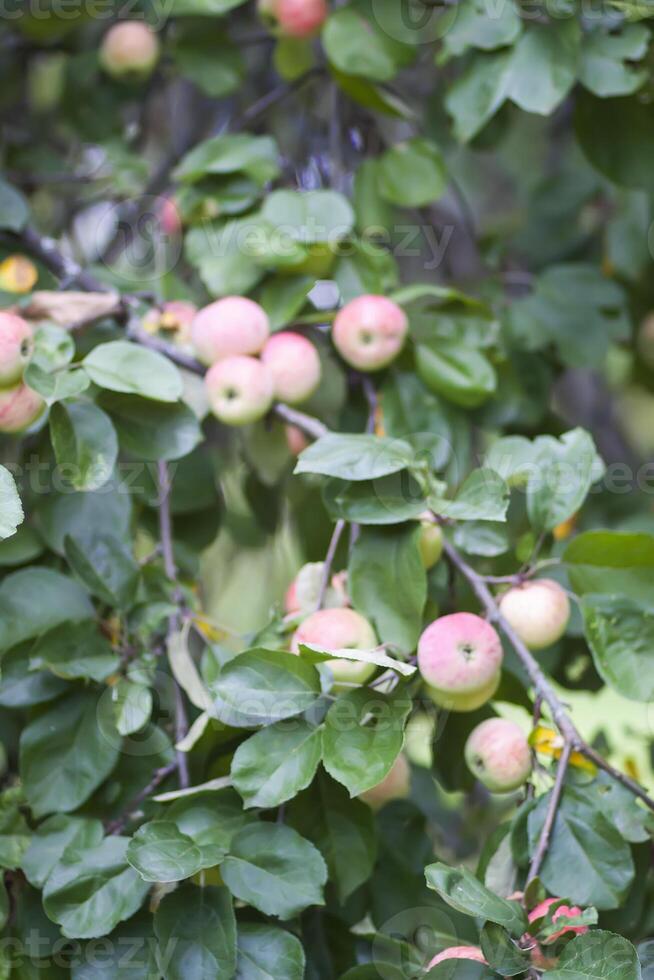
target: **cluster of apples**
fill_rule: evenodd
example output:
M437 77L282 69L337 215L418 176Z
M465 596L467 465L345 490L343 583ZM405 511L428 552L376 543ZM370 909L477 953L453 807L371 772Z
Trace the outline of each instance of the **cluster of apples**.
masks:
M559 898L551 897L537 904L528 914L529 930L520 940L520 948L529 953L533 966L539 970L554 969L558 962L558 956L553 956L551 948L563 938L570 939L588 932L588 926L575 924L575 920L583 914L581 907L568 905ZM447 948L433 958L426 968L429 970L441 963L451 960L470 960L485 965L489 965L480 947L464 945ZM552 933L551 928L543 929L549 919L552 924L560 925L559 929ZM518 893L511 897L518 900L523 899L523 894Z
M199 359L209 367L205 380L209 400L214 416L227 425L244 425L260 419L267 413L275 399L293 405L303 402L314 392L321 379L321 362L316 348L306 337L288 330L271 335L268 316L259 304L245 297L232 296L213 302L196 313L190 327L191 340Z
M34 335L31 325L21 317L9 312L0 312L0 433L18 433L29 427L43 413L44 403L41 397L24 383L23 375L34 349Z
M206 377L206 387L213 414L225 424L238 426L254 422L266 414L275 399L290 405L299 405L313 394L321 380L321 362L316 347L302 334L287 329L271 335L268 315L259 304L247 297L229 296L214 302L198 311L191 304L179 302L165 304L161 311L151 314L144 323L147 329L175 329L181 343L189 339L199 359L209 367ZM403 310L394 302L382 296L364 295L346 304L336 316L331 333L334 345L346 363L361 371L376 371L386 366L400 353L406 337L408 322ZM432 537L440 532L435 528L430 532Z

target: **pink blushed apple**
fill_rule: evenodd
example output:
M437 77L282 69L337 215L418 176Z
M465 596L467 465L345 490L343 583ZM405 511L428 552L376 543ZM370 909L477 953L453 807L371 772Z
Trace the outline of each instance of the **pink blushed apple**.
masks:
M474 729L467 741L464 752L466 762L472 774L492 792L499 793L511 792L524 784L532 771L532 757L527 738L520 727L514 722L500 718L492 718L483 722Z
M547 647L558 641L565 632L570 616L570 604L566 591L556 582L549 579L538 579L521 584L510 589L502 596L499 603L500 611L518 635L530 649L537 650Z
M261 16L270 27L281 35L299 38L309 37L316 33L325 20L329 12L326 0L259 0L258 9Z
M0 390L0 432L7 433L19 433L35 422L42 413L45 407L43 399L35 392L24 384L20 383L14 387Z
M349 302L337 313L332 330L332 339L340 355L347 363L361 371L375 371L387 366L397 357L403 347L408 328L408 320L403 310L394 302L382 296L374 295L363 295Z
M312 644L326 651L346 649L371 650L379 645L373 628L367 619L354 610L346 608L321 609L308 616L298 628L293 636L291 643L291 652L299 653L300 644ZM336 684L363 684L377 669L374 664L336 658L327 662Z
M310 445L310 441L301 429L294 425L286 424L285 431L286 442L289 452L296 457L305 449Z
M314 345L302 335L288 331L275 334L267 341L261 354L261 360L271 369L275 382L275 398L292 405L301 403L311 396L318 386L321 376L321 365L318 353Z
M269 336L269 321L266 313L260 305L246 297L230 296L217 301L201 309L194 318L191 328L192 340L199 358L207 365L212 365L225 358L240 355L254 355L261 352Z
M483 964L488 963L479 947L467 946L459 946L457 947L451 947L443 951L433 958L428 965L427 969L429 970L443 962L450 960L471 960Z
M25 368L32 354L34 346L34 340L32 328L23 318L8 312L0 312L0 388L10 387L18 383L21 379Z
M100 62L105 71L114 78L141 80L149 76L157 63L159 55L159 43L155 33L144 21L123 21L112 26L104 36L99 53Z
M386 777L378 784L360 795L360 799L367 803L372 809L379 809L389 802L399 799L404 799L409 795L411 778L410 766L405 755L401 752L397 757Z
M476 615L465 611L440 617L429 625L421 635L418 645L418 667L423 678L427 683L430 696L452 710L472 710L490 698L497 688L503 657L502 643L497 632L487 621Z
M274 383L272 375L266 366L256 358L244 356L234 356L218 362L207 372L205 380L206 387L212 412L219 420L228 425L238 426L251 423L263 417L272 405L274 394Z

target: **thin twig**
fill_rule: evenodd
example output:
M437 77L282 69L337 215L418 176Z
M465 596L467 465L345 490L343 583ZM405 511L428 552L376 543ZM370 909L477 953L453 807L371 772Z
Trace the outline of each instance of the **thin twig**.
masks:
M565 783L566 776L573 748L572 744L566 740L558 763L555 781L550 798L545 819L536 850L533 856L528 875L528 882L537 877L547 853Z
M181 596L177 580L177 571L174 557L170 505L171 486L167 463L159 460L158 467L159 520L161 547L165 572L168 579L173 585L175 602L179 603ZM188 732L188 720L182 692L177 680L173 677L175 708L175 740L178 744ZM187 788L190 784L187 753L176 750L176 764L181 788ZM179 613L175 613L168 620L168 637L179 630L180 622Z
M316 611L320 610L323 606L327 590L331 575L332 566L341 537L346 526L346 521L340 518L336 523L329 544L324 563L318 596L316 606Z
M173 762L156 770L155 771L152 778L148 784L140 790L130 803L122 815L106 825L106 833L109 835L115 835L120 834L134 814L138 812L142 803L148 799L165 779L177 769L177 762Z
M376 426L378 406L378 398L376 390L372 381L367 375L362 375L361 382L368 406L368 416L365 430L367 434L374 434Z

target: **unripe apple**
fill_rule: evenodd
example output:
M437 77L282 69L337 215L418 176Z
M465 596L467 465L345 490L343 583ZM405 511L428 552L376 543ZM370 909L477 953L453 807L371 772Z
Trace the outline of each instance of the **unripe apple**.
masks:
M245 297L229 296L210 304L199 311L193 321L191 329L192 339L199 357L204 363L211 365L225 358L240 355L253 355L261 352L269 336L269 321L266 313L259 304Z
M468 946L459 946L457 947L451 947L443 951L432 959L428 965L427 969L429 970L441 963L450 960L472 960L479 963L488 965L480 947Z
M292 405L301 403L311 396L319 384L321 376L321 364L317 350L311 342L299 334L287 331L275 334L267 340L261 355L262 360L272 372L275 383L275 398Z
M524 784L532 771L532 757L527 738L520 727L514 722L500 718L491 718L478 725L469 736L464 751L466 762L473 775L492 792L499 793L511 792Z
M35 392L24 384L20 383L14 387L0 390L0 432L7 433L19 433L34 423L44 410L45 404L42 398Z
M368 804L372 809L377 810L393 800L406 798L410 793L411 772L407 757L400 752L385 778L375 786L361 794L359 798Z
M502 614L518 635L530 649L539 650L556 642L565 632L570 616L570 604L566 591L556 582L549 579L538 579L521 584L510 589L500 598L499 607Z
M346 649L371 650L378 646L378 642L372 626L367 619L354 610L346 608L320 609L313 613L298 627L291 641L291 652L299 653L300 644L312 644L326 651ZM340 684L362 684L377 670L374 664L337 658L328 662L336 686Z
M303 565L285 593L284 607L286 615L308 615L316 610L320 594L324 569L324 562L313 562ZM340 608L349 605L349 598L347 594L347 572L340 572L332 575L331 582L324 595L322 605L326 608Z
M540 941L542 945L551 945L564 935L570 933L581 935L589 931L587 926L581 925L565 925L566 920L582 915L582 909L576 906L570 906L563 904L552 913L552 922L561 923L562 928L550 936ZM550 898L545 900L532 909L528 917L530 924L536 924L546 915L550 907L561 900L556 898ZM536 925L536 933L539 925Z
M408 328L408 320L403 310L394 302L382 296L374 295L363 295L346 304L337 315L332 328L332 339L340 354L347 363L361 371L376 371L388 365L397 357L403 346Z
M292 37L302 38L309 37L317 32L325 20L329 12L326 0L259 0L258 9L261 16L269 27L277 33Z
M177 205L173 197L169 196L164 196L160 199L159 206L159 219L162 231L167 235L174 236L181 234L183 227L181 215Z
M25 368L33 352L34 344L34 338L31 326L22 318L14 314L6 312L0 312L0 388L13 386L21 380Z
M421 523L421 531L418 543L419 551L424 568L427 570L431 569L441 558L443 551L443 533L439 525L429 521L425 521Z
M153 30L144 21L125 21L113 25L104 36L99 53L100 62L107 74L116 79L133 80L143 80L151 74L158 60L159 54L159 42Z
M478 616L466 611L440 617L429 625L421 635L418 645L418 668L427 685L430 698L455 711L468 711L478 707L491 697L497 688L503 657L503 651L500 637L490 623Z
M217 362L208 371L205 380L209 400L212 412L223 423L236 426L248 424L262 418L272 405L274 394L274 383L272 375L268 368L256 358L244 356L233 356Z

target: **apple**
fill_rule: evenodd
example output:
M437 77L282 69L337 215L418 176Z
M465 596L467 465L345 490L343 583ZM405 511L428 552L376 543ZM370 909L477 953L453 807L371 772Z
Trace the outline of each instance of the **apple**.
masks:
M25 368L33 352L34 346L34 337L32 327L21 317L9 312L0 312L0 388L13 386L20 382Z
M166 331L174 334L176 340L183 342L190 341L190 333L191 325L198 310L193 303L181 300L174 300L163 303L160 308L154 308L147 313L143 320L143 327L150 333L156 333L160 331Z
M451 712L464 713L474 711L485 704L493 698L499 686L501 678L501 673L499 669L486 685L472 692L459 693L447 692L427 684L425 686L425 691L431 701L439 707Z
M368 804L371 808L376 810L393 800L406 798L410 793L411 772L407 757L400 752L385 778L375 786L361 794L359 798Z
M308 615L316 609L318 603L324 570L324 562L312 562L302 566L295 578L286 591L284 601L284 610L287 615ZM327 608L338 608L350 605L347 593L347 572L340 572L332 575L330 585L327 589L324 597L323 606Z
M20 383L13 387L0 390L0 432L7 433L19 433L34 423L43 412L45 404L42 398L35 392L24 384Z
M245 297L231 296L217 301L201 309L194 318L191 329L192 340L199 358L207 365L211 365L225 358L237 355L254 355L261 352L269 336L269 322L267 314L259 304Z
M466 762L472 774L492 792L499 793L508 793L522 786L530 775L532 768L532 756L527 738L520 727L514 722L500 718L491 718L478 725L472 732L467 740L464 752Z
M274 394L274 379L268 368L258 359L245 356L233 356L220 361L213 365L206 374L205 383L212 412L222 423L235 426L244 425L255 421L263 417L272 405Z
M346 649L371 650L379 645L373 628L367 619L354 610L347 608L331 608L318 610L307 617L294 633L291 643L291 652L299 653L300 644L312 644L326 651ZM327 662L337 688L339 684L352 685L365 683L378 668L373 664L337 658Z
M484 956L482 951L479 947L469 946L458 946L456 947L451 947L443 951L433 958L428 965L427 970L429 970L441 963L450 960L472 960L479 963L487 965L487 961Z
M275 334L268 339L261 354L261 359L271 370L275 383L275 395L277 399L292 405L301 403L311 396L318 386L321 376L321 362L315 346L302 335L288 331Z
M159 58L159 43L155 33L144 21L125 21L113 25L104 36L99 52L100 64L111 77L121 80L143 80L151 74Z
M326 0L259 0L258 6L259 14L270 29L281 35L299 38L309 37L316 33L327 17L329 11Z
M183 225L181 215L175 200L172 196L164 196L160 199L159 206L159 221L163 232L167 235L172 237L180 235L183 229Z
M24 255L18 254L9 256L0 263L0 290L16 294L24 294L30 292L38 280L38 271L33 262Z
M442 556L443 550L443 533L440 526L430 521L421 521L421 531L418 543L419 551L424 568L428 570L435 566Z
M332 339L339 353L347 363L361 371L376 371L388 365L395 359L402 349L408 329L408 320L403 310L394 302L380 295L363 295L347 303L336 316L332 330Z
M588 932L588 927L583 925L565 925L566 920L582 915L582 908L561 904L553 913L551 918L553 922L561 923L561 929L545 939L541 940L542 945L551 945L564 935L570 933L581 935ZM550 898L545 900L532 909L528 917L530 924L535 924L545 917L550 907L561 900L556 898ZM538 924L535 931L538 932Z
M511 588L500 598L499 607L502 614L518 635L530 649L539 650L556 642L565 632L570 616L570 604L566 591L556 582L549 579L537 579Z
M294 425L285 424L285 434L287 446L289 451L292 455L297 457L301 452L309 446L310 442L308 438L300 428Z
M428 694L435 702L455 711L471 711L487 701L497 689L503 657L503 651L500 637L490 623L474 614L465 611L440 617L430 624L421 635L418 645L418 668L427 685Z

